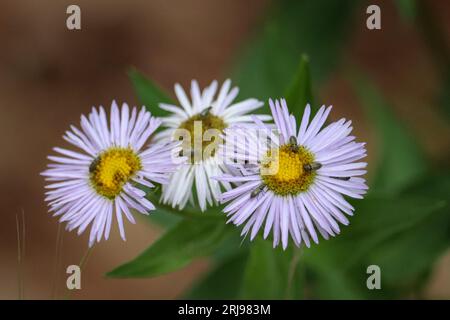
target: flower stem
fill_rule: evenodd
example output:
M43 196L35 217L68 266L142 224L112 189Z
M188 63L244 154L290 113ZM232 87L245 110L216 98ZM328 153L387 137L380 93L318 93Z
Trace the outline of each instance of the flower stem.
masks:
M58 223L57 233L56 237L55 254L54 276L54 279L52 285L52 290L51 297L52 299L56 299L58 292L58 286L60 271L62 252L63 239L62 224Z
M82 272L87 263L89 258L93 251L94 247L94 246L90 247L89 247L82 257L79 264L80 272ZM68 290L64 299L67 300L69 300L71 296L71 294L73 290Z
M23 274L23 270L25 251L25 214L22 208L21 220L19 216L16 213L16 223L17 239L18 261L18 292L19 300L22 300L24 297L24 287L23 280L24 276ZM22 221L22 226L20 225Z
M285 297L285 299L291 299L293 295L292 292L294 279L295 277L296 270L300 260L300 256L302 251L300 246L300 248L294 250L293 256L290 263L288 272L287 287Z

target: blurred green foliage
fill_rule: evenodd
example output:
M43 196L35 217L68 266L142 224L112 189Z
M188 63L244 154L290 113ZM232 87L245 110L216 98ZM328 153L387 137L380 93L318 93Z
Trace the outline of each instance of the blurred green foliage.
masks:
M402 18L410 22L411 22L416 18L417 12L417 4L416 0L395 0L396 5L398 8L399 13L401 14Z
M226 230L229 226L219 219L213 219L209 217L203 218L186 218L179 222L168 230L159 239L140 255L135 259L128 263L123 265L106 275L110 277L151 277L177 270L191 262L193 258L209 255L219 246L224 237Z
M258 237L251 243L241 240L238 229L225 224L226 218L220 214L220 206L201 214L196 214L196 209L191 207L181 213L165 205L152 215L171 215L176 214L177 218L164 221L167 231L137 258L117 268L107 275L113 277L148 277L174 271L185 266L197 257L211 256L211 271L198 281L185 297L196 299L220 299L241 298L284 299L321 298L344 299L420 297L420 291L437 259L450 246L450 173L447 168L433 168L411 132L397 118L389 105L362 71L354 69L348 71L348 77L356 95L368 118L376 137L376 151L375 164L370 165L373 181L369 182L370 190L365 200L351 201L356 210L349 226L342 226L341 235L308 248L273 249L271 241ZM339 50L344 47L353 11L357 9L357 1L303 1L286 0L277 3L262 32L246 50L234 73L244 97L253 96L262 99L277 98L284 93L292 112L299 119L307 102L318 108L312 89L320 84L339 61ZM144 104L152 106L151 111L156 115L161 115L156 107L158 102L171 100L149 80L137 71L133 69L129 75L137 94ZM368 265L377 265L381 267L382 290L368 290L366 286ZM414 16L414 1L398 0L397 4L405 16ZM149 195L157 199L158 193Z
M377 133L377 163L376 174L370 186L372 192L387 194L392 194L397 193L405 187L419 178L426 172L426 161L423 154L414 137L394 115L392 109L377 91L375 87L363 76L354 71L350 74L350 79L361 104Z
M314 62L311 66L312 79L319 83L326 79L330 72L337 64L342 50L345 46L345 41L350 30L353 13L357 8L358 0L345 0L335 1L321 0L313 1L291 0L277 1L269 10L270 14L262 27L262 32L244 50L236 66L233 79L239 84L241 96L256 96L263 100L270 98L278 98L283 95L291 82L294 70L296 69L303 54L313 58Z

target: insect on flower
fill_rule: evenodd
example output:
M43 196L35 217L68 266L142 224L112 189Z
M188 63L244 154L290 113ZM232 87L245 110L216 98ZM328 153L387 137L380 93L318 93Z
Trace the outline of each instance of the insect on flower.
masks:
M250 161L247 166L232 162L228 163L229 172L216 178L218 181L231 183L234 187L221 195L221 202L228 203L224 210L231 222L238 226L243 225L242 235L250 234L251 241L262 228L264 239L272 232L274 247L281 243L284 249L288 246L290 237L297 246L304 242L308 247L312 241L319 243L318 233L325 239L340 233L339 223L346 225L350 222L345 215L353 215L354 208L345 200L344 195L354 198L362 198L368 188L363 177L367 163L359 161L366 156L365 144L354 141L355 137L350 135L352 130L351 122L343 119L323 127L332 107L323 106L310 122L310 105L306 106L302 120L298 130L296 120L289 112L286 102L283 98L281 102L269 100L278 135L273 134L271 140L274 144L272 148L267 147L267 136L263 139L256 134L246 133L247 143L237 143L231 147L229 156L239 158L249 155ZM258 129L269 133L270 127L255 117L254 121ZM234 133L232 128L225 130L225 139ZM276 157L268 156L276 153Z
M42 174L48 182L47 186L46 199L52 212L60 218L60 222L67 222L67 230L78 229L78 234L83 233L87 227L91 226L89 241L89 247L103 238L108 239L114 214L117 220L121 237L125 240L123 215L132 223L136 223L130 209L134 209L143 214L155 209L154 205L145 198L146 194L139 186L151 188L155 187L154 183L167 183L169 175L186 159L176 156L181 149L179 142L161 143L146 145L148 139L160 125L160 120L153 117L144 107L138 112L137 108L129 109L128 104L123 104L120 110L114 101L111 108L110 125L103 107L93 108L88 117L81 116L81 130L72 125L63 138L79 150L53 148L58 155L48 157L52 162Z

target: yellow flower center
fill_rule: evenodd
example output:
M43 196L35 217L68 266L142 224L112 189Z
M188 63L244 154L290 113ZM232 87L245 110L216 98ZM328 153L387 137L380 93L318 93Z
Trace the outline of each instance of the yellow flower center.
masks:
M314 163L314 155L302 146L294 146L290 144L287 144L282 146L271 155L268 154L262 162L261 175L264 183L268 189L281 196L294 195L307 190L314 180L316 174L314 170L305 170L303 166Z
M202 113L197 114L182 122L178 129L182 130L185 132L179 131L176 133L183 142L183 153L190 159L190 163L194 163L198 160L204 160L215 155L216 150L221 142L219 135L222 134L227 125L221 118L209 112L209 109L205 109Z
M100 154L91 164L89 169L90 173L90 181L97 193L109 199L113 199L120 194L124 185L142 168L140 158L129 148L125 148L113 147Z

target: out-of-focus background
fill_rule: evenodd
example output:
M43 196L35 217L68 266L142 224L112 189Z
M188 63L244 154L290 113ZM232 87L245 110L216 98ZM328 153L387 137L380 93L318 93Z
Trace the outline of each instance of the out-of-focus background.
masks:
M44 179L38 175L46 166L46 157L54 146L63 145L62 134L70 124L78 124L80 115L99 105L108 106L113 99L139 104L127 75L127 70L133 65L170 93L176 81L186 85L195 77L203 86L214 79L222 80L230 76L245 49L258 36L275 9L278 1L258 0L175 0L85 1L19 0L0 3L0 186L1 212L0 235L0 299L18 299L18 270L16 217L24 212L26 241L21 270L25 298L42 299L65 296L65 266L79 263L87 247L87 235L63 232L62 258L58 263L55 258L58 223L47 211L44 201ZM312 71L321 77L315 93L325 103L334 105L334 118L345 117L353 119L356 135L368 142L369 162L376 152L370 126L345 76L347 66L355 64L364 70L389 102L393 111L414 134L418 143L425 151L430 162L441 164L449 160L450 134L448 120L438 104L446 56L450 41L450 2L436 0L419 1L419 17L411 18L399 9L399 1L359 1L347 18L346 35L338 45L340 53L327 75ZM114 225L111 239L96 246L82 276L82 290L72 293L72 299L127 299L176 298L209 269L208 259L200 259L180 271L151 279L105 279L104 273L133 258L156 239L162 230L140 218L136 225L126 225L127 242L122 242ZM423 298L450 298L450 252L437 259L423 294ZM82 30L70 31L66 28L66 7L71 4L80 5ZM366 7L377 3L381 8L382 30L366 29ZM332 19L337 0L329 0L329 7L325 0L317 20L317 28L322 28L322 19ZM293 38L285 42L297 42L296 33L278 35ZM320 43L320 32L310 30ZM313 67L316 56L309 54ZM273 46L272 50L290 50ZM430 35L438 34L437 40Z

